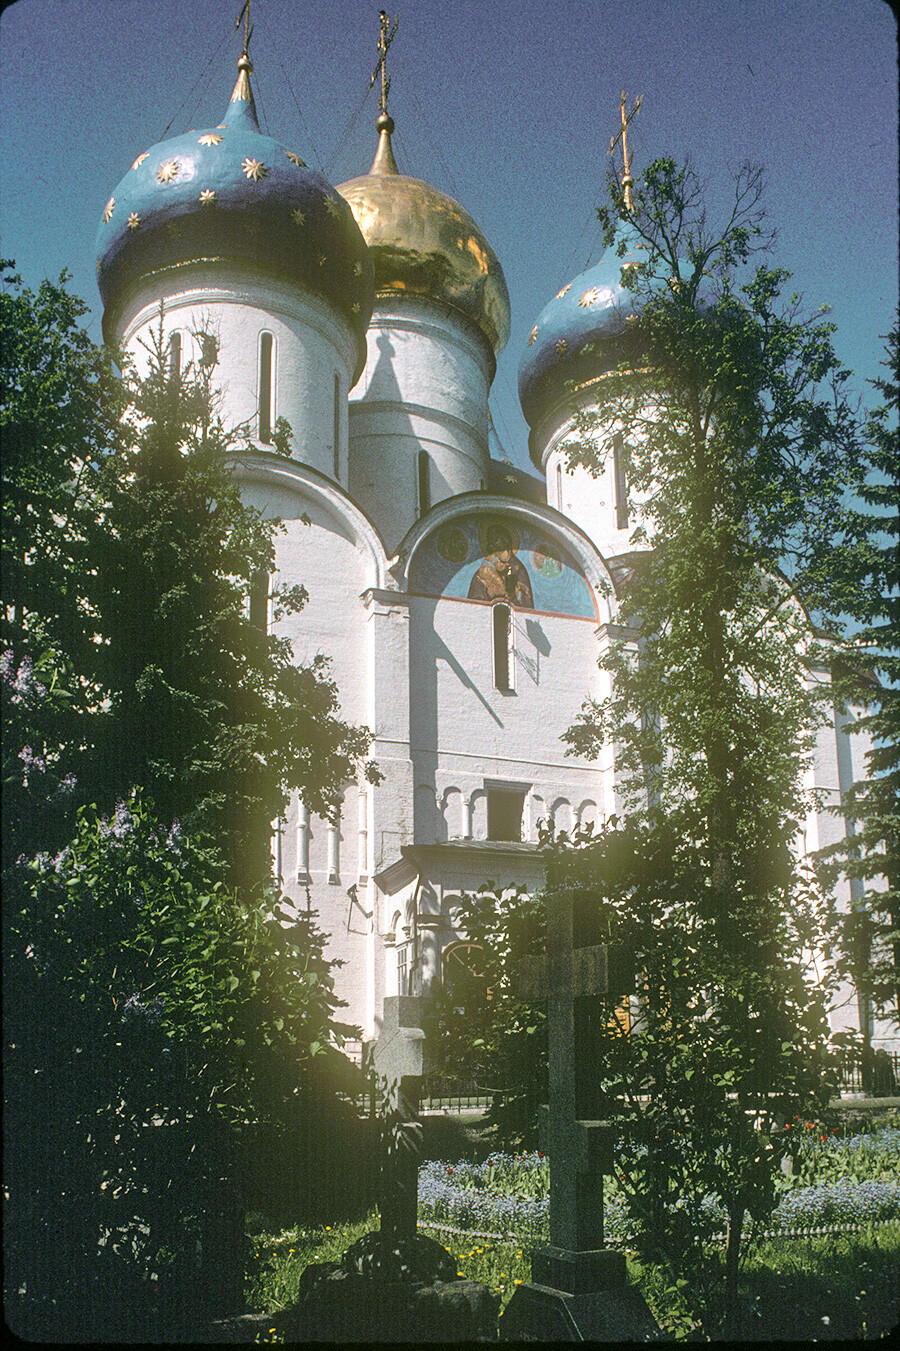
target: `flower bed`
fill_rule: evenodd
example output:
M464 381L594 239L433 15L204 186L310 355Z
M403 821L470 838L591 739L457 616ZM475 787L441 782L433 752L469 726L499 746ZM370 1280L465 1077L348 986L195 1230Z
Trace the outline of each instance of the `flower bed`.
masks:
M836 1225L859 1225L900 1220L900 1130L890 1128L872 1135L857 1135L844 1140L805 1132L792 1159L792 1172L782 1177L783 1194L766 1230L770 1231ZM515 1156L497 1152L478 1165L464 1159L454 1164L430 1162L419 1171L419 1216L424 1223L441 1224L457 1229L534 1242L548 1241L549 1161L540 1151ZM631 1232L622 1194L613 1180L607 1185L605 1199L605 1228L608 1243L626 1242ZM709 1219L725 1227L725 1214L712 1196L704 1204Z

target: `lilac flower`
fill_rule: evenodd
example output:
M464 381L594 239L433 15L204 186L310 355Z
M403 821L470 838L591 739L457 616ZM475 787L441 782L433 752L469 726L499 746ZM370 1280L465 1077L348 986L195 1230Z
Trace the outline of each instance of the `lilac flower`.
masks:
M24 655L14 676L12 674L14 663L13 653L9 650L5 650L0 659L0 674L4 684L10 691L10 699L13 704L23 704L31 694L40 698L46 697L47 689L43 684L34 678L34 662L28 654Z
M157 1025L164 1008L164 998L159 994L148 1004L144 1004L136 994L132 994L123 1004L121 1012L121 1021L126 1024L144 1022L152 1026Z
M18 754L18 758L22 760L24 765L23 780L23 786L28 787L31 774L43 774L46 770L46 762L41 756L35 756L31 747L26 744Z
M179 820L174 820L167 835L165 843L165 848L178 856L181 856L183 841L184 839L182 830Z
M135 823L135 818L124 801L120 799L117 801L113 818L111 822L105 817L100 820L100 838L122 840L134 833Z

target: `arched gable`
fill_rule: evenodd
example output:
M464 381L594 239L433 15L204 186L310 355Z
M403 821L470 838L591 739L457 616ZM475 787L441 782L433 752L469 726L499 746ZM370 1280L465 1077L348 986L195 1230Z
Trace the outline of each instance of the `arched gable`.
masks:
M492 599L503 598L503 583L487 559L505 541L513 558L512 604L517 608L591 618L603 623L611 621L615 587L611 572L591 541L580 529L553 509L499 495L477 492L445 500L429 512L406 536L392 570L402 590L417 594L448 596L491 603Z
M317 507L335 531L352 542L362 558L366 587L396 591L396 583L388 571L388 558L376 527L338 484L308 466L289 459L262 453L239 451L231 456L237 481L264 516L287 520L302 518L310 505Z

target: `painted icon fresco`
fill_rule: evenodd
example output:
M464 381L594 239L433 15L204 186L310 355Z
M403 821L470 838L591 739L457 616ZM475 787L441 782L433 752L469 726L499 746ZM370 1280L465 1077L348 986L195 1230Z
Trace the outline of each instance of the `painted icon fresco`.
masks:
M472 514L442 527L422 543L413 560L410 589L421 594L442 595L488 602L501 599L518 608L596 618L594 599L582 572L561 547L528 524L495 514Z

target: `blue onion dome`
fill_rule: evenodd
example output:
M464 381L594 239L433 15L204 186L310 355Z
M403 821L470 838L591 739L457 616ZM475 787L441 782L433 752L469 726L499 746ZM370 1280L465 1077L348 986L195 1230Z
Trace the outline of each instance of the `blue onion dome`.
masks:
M365 335L373 304L372 269L364 239L346 202L320 174L309 169L296 153L260 131L249 78L252 68L245 53L238 62L239 76L222 124L163 141L138 156L105 205L97 240L98 284L105 309L104 330L112 326L111 314L134 284L193 261L250 264L257 273L299 284L322 297L347 320L357 337L359 375L365 362Z
M519 367L519 397L527 422L535 428L547 410L565 394L575 392L579 386L617 368L629 354L629 327L637 316L637 299L622 283L622 268L648 260L647 244L626 224L600 261L564 286L544 308L529 336L528 345Z
M510 303L505 279L495 252L469 214L457 202L425 182L400 174L393 154L390 137L394 129L393 119L383 111L378 119L379 144L369 173L339 185L337 190L348 201L373 258L376 295L417 295L432 299L462 314L481 331L495 355L504 347L509 337Z

